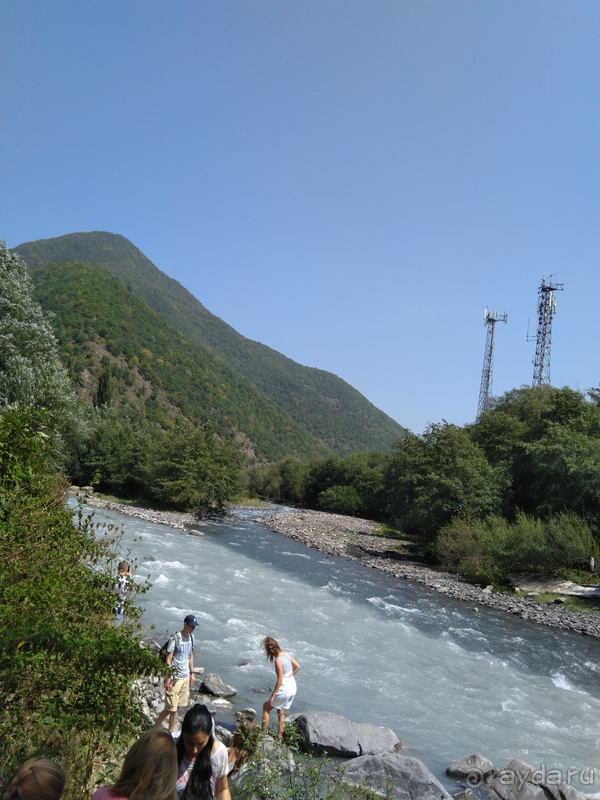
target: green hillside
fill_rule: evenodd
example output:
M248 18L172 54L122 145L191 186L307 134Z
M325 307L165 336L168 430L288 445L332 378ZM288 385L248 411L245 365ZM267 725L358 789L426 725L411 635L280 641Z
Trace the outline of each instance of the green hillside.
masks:
M302 366L271 348L243 337L224 321L212 314L180 284L163 273L137 248L123 236L105 232L72 233L57 238L25 243L14 248L33 270L52 263L67 261L81 261L99 264L126 283L149 306L164 317L191 341L209 347L218 354L237 372L244 376L299 424L341 456L360 451L374 449L389 450L394 441L405 434L401 426L373 405L349 384L329 372Z
M218 432L224 435L234 434L242 450L263 459L274 460L294 452L301 460L331 452L242 376L238 374L207 348L186 340L173 326L139 299L126 285L103 268L90 264L75 262L42 267L34 271L35 297L44 309L55 313L54 324L62 357L85 400L91 401L103 363L111 365L112 377L117 389L115 403L120 400L138 402L147 416L165 424L179 413L196 422L211 421Z

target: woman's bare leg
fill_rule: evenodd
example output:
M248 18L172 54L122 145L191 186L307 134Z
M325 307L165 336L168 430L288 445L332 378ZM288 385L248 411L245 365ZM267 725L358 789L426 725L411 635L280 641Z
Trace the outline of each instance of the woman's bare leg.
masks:
M281 739L284 731L285 725L285 709L278 709L278 739Z
M273 707L268 701L263 704L262 729L263 732L267 730L269 724L270 718L270 713Z

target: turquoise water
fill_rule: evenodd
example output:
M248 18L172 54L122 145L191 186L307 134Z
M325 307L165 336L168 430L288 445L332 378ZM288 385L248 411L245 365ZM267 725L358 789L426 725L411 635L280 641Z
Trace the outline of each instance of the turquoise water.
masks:
M186 613L197 615L196 645L204 654L195 661L237 688L236 709L250 705L259 710L265 697L251 689L273 687L273 671L259 648L264 635L272 635L299 660L298 693L293 711L323 709L357 720L389 725L406 744L408 754L421 758L438 778L454 792L457 786L443 774L448 763L478 751L499 767L515 756L537 766L578 771L597 767L600 747L599 641L528 623L515 617L451 600L411 582L397 580L355 562L319 553L281 536L252 521L261 512L249 511L234 519L214 521L202 528L206 535L200 537L112 512L95 511L95 520L118 522L124 529L123 548L132 547L140 564L139 575L151 574L152 588L139 601L145 608L143 623L160 642L168 631L179 629ZM587 794L598 792L598 782L591 786L574 776L571 783Z

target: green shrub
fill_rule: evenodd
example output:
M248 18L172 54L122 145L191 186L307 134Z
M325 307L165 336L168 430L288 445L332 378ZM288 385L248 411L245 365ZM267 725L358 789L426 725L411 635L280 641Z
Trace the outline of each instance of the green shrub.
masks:
M80 514L76 525L64 503L67 481L53 473L49 465L53 439L45 424L45 414L10 406L0 414L0 643L0 683L3 687L0 708L0 784L28 757L45 756L62 763L68 774L66 797L89 797L95 765L109 761L119 747L127 747L145 724L132 693L132 679L164 671L163 665L151 652L140 648L133 624L118 629L112 626L114 563L117 557L114 536L95 538L91 519ZM130 619L140 614L130 607Z
M563 574L568 570L589 568L591 557L598 563L598 546L586 521L572 513L563 513L544 520L536 519L519 512L513 525L498 516L490 516L484 523L469 517L458 517L440 531L434 545L434 553L444 568L464 575L472 579L499 581L512 574L539 573Z
M323 510L351 516L356 516L360 513L361 507L361 500L355 488L351 486L333 486L320 493L317 502L318 507Z

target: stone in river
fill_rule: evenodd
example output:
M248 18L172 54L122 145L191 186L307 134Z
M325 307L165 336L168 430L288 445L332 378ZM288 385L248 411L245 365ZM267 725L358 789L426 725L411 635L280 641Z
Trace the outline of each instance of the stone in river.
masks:
M355 723L341 716L328 712L317 712L294 715L294 719L301 733L303 750L315 754L326 754L349 758L395 751L400 749L402 743L391 729L370 723Z
M496 770L491 761L478 753L459 760L447 767L446 774L457 779L466 779L470 786L472 781L476 782L478 786L482 779Z
M518 759L514 759L509 762L492 777L488 779L487 783L502 800L567 800L587 800L587 796L578 791L568 784L561 782L561 773L559 769L554 770L545 766L543 770L532 766Z
M204 679L200 691L210 695L222 697L228 697L236 694L237 690L233 687L225 684L217 674L209 673Z
M442 785L419 759L404 756L397 753L384 753L379 755L367 755L354 758L333 774L341 783L354 786L366 783L376 791L384 790L388 784L393 791L393 797L403 800L450 800L450 796Z

